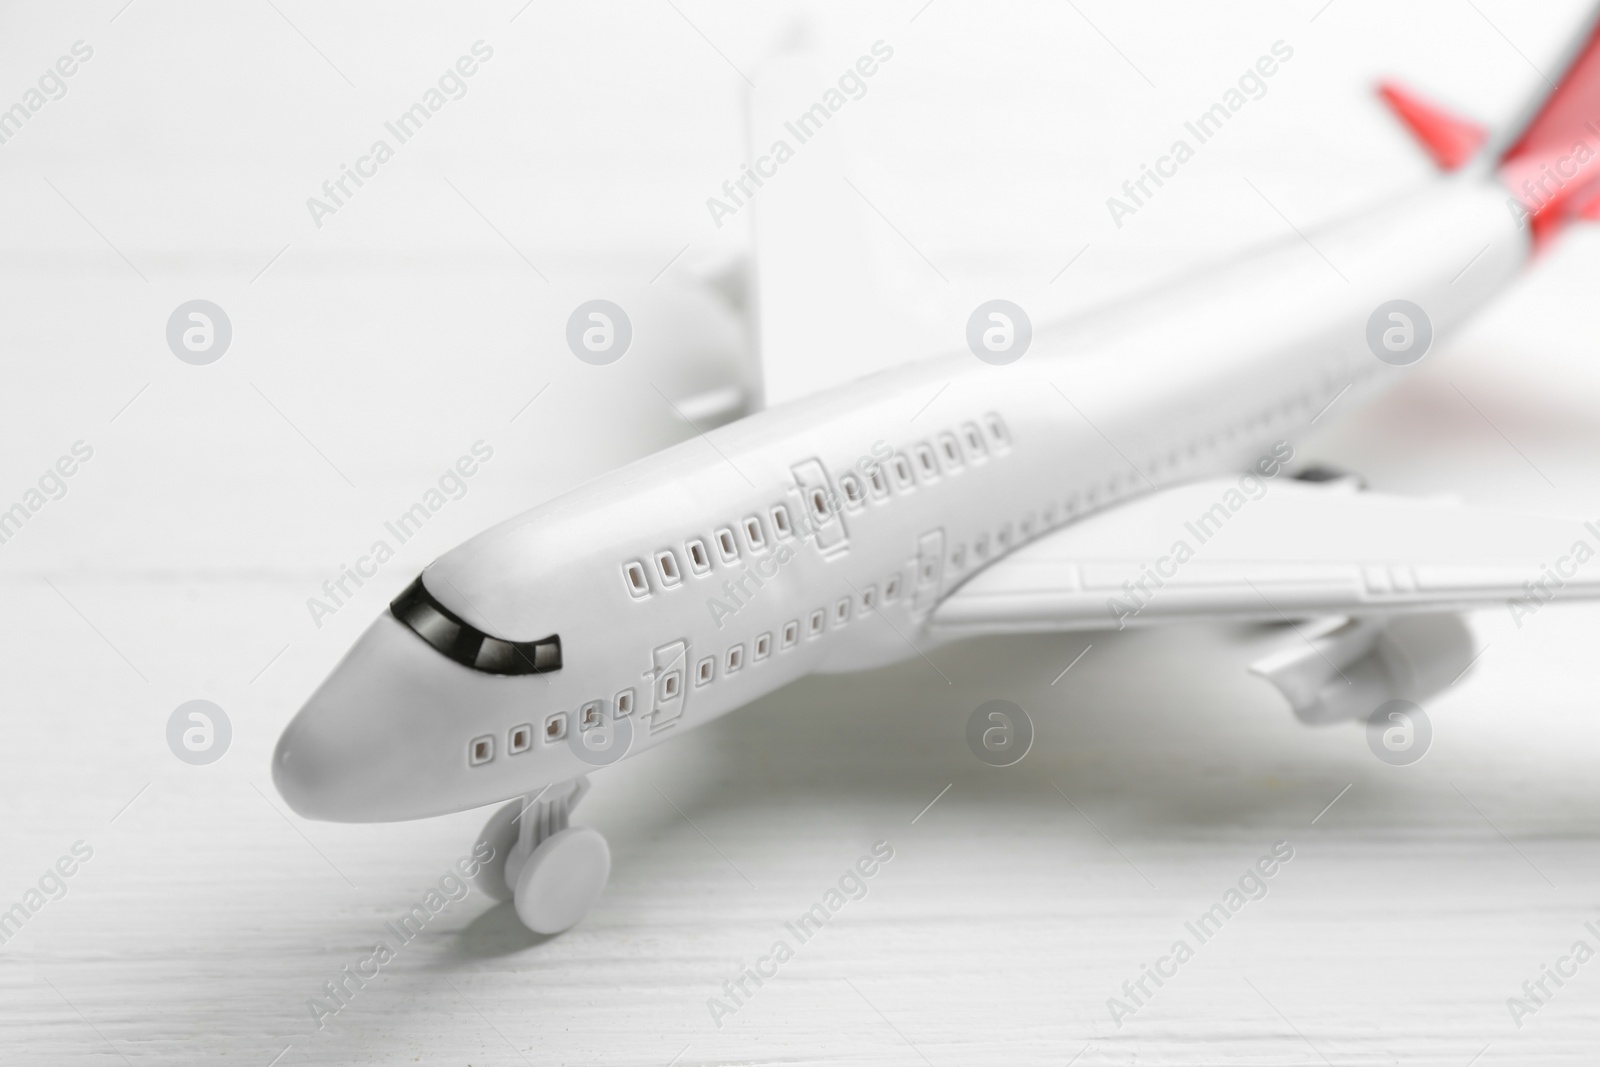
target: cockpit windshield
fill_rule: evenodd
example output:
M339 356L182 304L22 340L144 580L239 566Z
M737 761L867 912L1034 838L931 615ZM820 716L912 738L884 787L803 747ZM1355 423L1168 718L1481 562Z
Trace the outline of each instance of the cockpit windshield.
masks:
M511 642L489 636L464 621L434 598L419 577L390 604L392 614L434 648L453 660L475 670L498 675L520 675L553 672L562 668L562 655L559 634L532 641Z

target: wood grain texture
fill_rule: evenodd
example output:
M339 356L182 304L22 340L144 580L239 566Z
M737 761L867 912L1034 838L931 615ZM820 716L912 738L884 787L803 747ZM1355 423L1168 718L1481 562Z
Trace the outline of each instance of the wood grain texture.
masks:
M484 812L375 828L315 824L288 817L266 778L266 754L288 707L281 694L311 684L317 665L288 662L257 698L233 700L236 745L218 765L188 768L160 749L161 706L127 697L126 668L102 649L77 649L74 618L5 634L43 659L68 646L97 662L74 678L36 667L37 710L13 719L5 752L7 900L78 838L95 847L64 899L48 904L0 954L9 1063L266 1062L300 1062L623 1063L872 1062L1163 1063L1208 1062L1465 1063L1485 1047L1518 1062L1579 1062L1590 1044L1598 1001L1585 971L1518 1031L1503 1003L1597 918L1593 718L1580 681L1597 611L1551 611L1536 644L1486 619L1490 647L1477 678L1437 706L1435 750L1411 769L1379 764L1355 728L1301 728L1204 632L1096 638L1089 653L1053 687L1081 640L974 641L876 675L811 679L722 722L598 775L580 818L609 835L617 865L607 897L581 927L543 940L476 895L449 907L320 1030L306 1002L362 956L468 847ZM964 747L965 716L994 695L1018 702L1038 725L1035 748L1013 769L983 766ZM1203 945L1186 928L1278 840L1295 848L1268 888ZM802 944L787 927L880 840L895 854L821 932ZM1196 955L1119 1028L1105 1001L1181 937ZM719 1027L707 1002L781 938L796 954ZM59 616L48 587L13 582L6 600L27 619ZM109 603L155 602L159 619L179 600L154 586L128 589ZM137 625L138 612L109 611L96 620L109 634ZM246 615L259 589L228 589Z

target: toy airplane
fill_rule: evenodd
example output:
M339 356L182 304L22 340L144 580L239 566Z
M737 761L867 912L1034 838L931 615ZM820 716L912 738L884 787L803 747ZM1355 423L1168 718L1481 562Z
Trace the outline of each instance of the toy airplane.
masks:
M1534 606L1557 558L1561 596L1600 596L1600 567L1583 571L1600 533L1574 520L1522 516L1362 491L1347 478L1293 477L1291 437L1315 419L1392 387L1429 345L1502 290L1567 221L1600 213L1600 38L1592 17L1577 38L1561 80L1515 129L1495 137L1391 86L1382 93L1446 173L1427 188L1348 222L1217 266L1189 280L1036 333L1024 358L1000 366L966 352L885 368L853 330L818 332L814 322L852 298L851 258L820 246L804 201L836 194L787 169L751 205L763 213L759 289L763 409L619 469L488 530L434 561L369 628L283 732L272 763L276 787L301 816L351 822L418 819L508 800L482 831L480 885L538 932L564 931L586 914L610 875L609 847L597 831L568 825L592 770L719 717L811 673L868 670L974 634L1098 630L1199 620L1274 622L1292 637L1255 667L1308 723L1365 717L1389 698L1424 699L1452 683L1474 660L1460 611L1509 601ZM839 269L806 273L779 257L791 245ZM834 285L823 304L806 285Z

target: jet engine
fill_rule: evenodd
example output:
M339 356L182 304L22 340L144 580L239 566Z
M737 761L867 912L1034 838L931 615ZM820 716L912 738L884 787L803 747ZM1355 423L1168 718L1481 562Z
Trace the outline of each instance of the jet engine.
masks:
M1350 719L1364 719L1385 702L1399 698L1420 703L1456 682L1477 658L1471 633L1459 613L1425 613L1379 618L1367 617L1333 618L1298 628L1296 639L1248 666L1250 672L1270 682L1288 701L1297 717L1307 724L1321 724Z

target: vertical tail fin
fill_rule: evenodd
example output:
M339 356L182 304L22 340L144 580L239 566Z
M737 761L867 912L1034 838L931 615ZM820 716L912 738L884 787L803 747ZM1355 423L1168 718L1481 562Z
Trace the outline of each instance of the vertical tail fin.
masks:
M1523 122L1508 129L1499 142L1489 147L1498 176L1529 213L1536 237L1547 237L1572 218L1594 218L1600 210L1600 8L1586 19L1568 51L1558 79L1535 99Z
M1479 124L1456 116L1393 83L1381 83L1377 93L1411 131L1441 169L1451 171L1467 169L1494 176L1512 193L1512 206L1520 218L1531 225L1536 242L1546 240L1572 219L1600 220L1600 7L1598 3L1576 32L1559 65L1559 80L1549 82L1535 97L1520 118L1491 139Z

